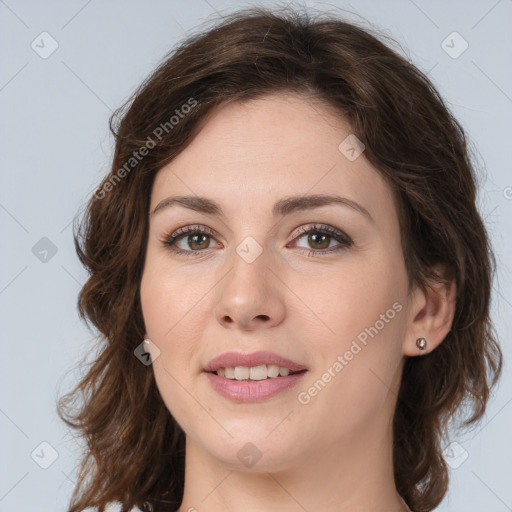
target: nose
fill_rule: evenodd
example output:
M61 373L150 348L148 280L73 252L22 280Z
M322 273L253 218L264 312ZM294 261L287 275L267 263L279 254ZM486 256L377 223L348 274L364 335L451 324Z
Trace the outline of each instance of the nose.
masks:
M277 326L283 321L285 313L285 292L286 288L283 283L278 277L279 272L270 252L263 250L253 261L252 257L247 258L243 252L234 252L230 261L231 267L217 288L217 298L214 310L218 322L225 328L235 328L246 331Z

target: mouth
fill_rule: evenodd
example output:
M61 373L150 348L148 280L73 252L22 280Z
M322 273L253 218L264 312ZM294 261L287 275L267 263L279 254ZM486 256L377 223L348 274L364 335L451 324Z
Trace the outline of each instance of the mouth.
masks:
M270 379L280 378L303 373L307 371L306 369L295 371L285 367L281 367L277 365L269 364L270 365L263 364L261 365L253 366L249 367L247 366L221 367L214 371L208 372L227 379L239 381L260 381Z
M262 351L250 354L237 353L233 352L223 354L215 358L203 369L213 389L226 398L236 402L256 402L265 400L296 385L309 370L301 364L274 353Z
M220 355L211 360L203 369L207 372L224 372L224 377L229 378L234 378L238 380L261 380L268 377L273 378L280 376L286 376L293 372L299 372L307 369L305 365L298 363L278 354L267 351L259 351L251 353L229 352Z

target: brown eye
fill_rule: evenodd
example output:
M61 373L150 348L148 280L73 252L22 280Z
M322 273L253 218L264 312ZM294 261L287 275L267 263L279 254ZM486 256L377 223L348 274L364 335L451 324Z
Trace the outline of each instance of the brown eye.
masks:
M297 241L307 236L306 242L309 247L299 246L299 248L310 249L307 253L308 256L327 254L348 248L353 245L352 239L347 235L338 229L325 225L316 225L308 227L302 228L300 236L295 239ZM329 247L334 240L339 243L336 245Z
M189 235L187 241L189 247L193 249L194 248L198 250L203 250L208 248L209 244L209 236L207 235L201 234L197 234L195 235ZM185 237L180 237L183 238ZM197 241L200 240L202 241Z
M330 235L321 234L319 233L314 233L316 234L312 234L308 235L308 242L312 247L314 249L327 249L329 245L331 239Z
M307 243L309 247L297 247L307 251L307 255L310 256L326 254L336 252L347 248L353 245L353 242L349 236L337 229L327 225L315 225L301 229L301 234L295 239L296 241L307 237ZM210 242L214 237L214 233L210 229L203 226L187 226L178 230L164 238L162 244L170 249L174 254L199 255L204 251L210 249ZM330 246L333 241L339 242L332 247ZM183 243L181 247L177 244Z
M195 253L199 253L210 248L210 242L214 234L211 230L202 226L186 226L188 227L181 228L172 234L165 237L163 241L163 245L169 248L173 252L177 254ZM177 244L183 243L181 247Z

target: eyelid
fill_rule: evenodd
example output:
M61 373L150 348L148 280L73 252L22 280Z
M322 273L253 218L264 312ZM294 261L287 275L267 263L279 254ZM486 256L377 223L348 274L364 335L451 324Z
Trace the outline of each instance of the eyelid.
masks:
M309 257L320 256L326 256L331 254L335 254L353 247L354 245L352 238L343 231L330 225L313 223L313 224L302 226L299 228L299 232L291 242L296 242L297 240L310 233L315 233L324 234L328 236L339 243L333 247L322 249L309 249L302 247L297 247L302 252L306 251L306 255Z
M354 242L345 232L327 224L311 223L299 227L293 239L288 244L297 240L310 233L318 233L327 235L338 241L338 246L327 249L309 249L302 247L297 247L303 251L308 251L308 255L315 254L326 254L338 251L353 246ZM191 250L175 249L176 243L187 235L202 234L215 239L217 234L214 230L206 226L197 224L198 225L189 225L181 227L171 233L165 235L161 241L163 245L176 254L190 254L201 255L210 248L195 251Z
M353 243L353 240L343 231L327 224L312 223L312 224L305 225L300 227L298 232L295 236L293 240L301 237L305 234L313 232L325 233L333 237L343 238L346 243Z
M177 241L186 236L186 235L201 234L207 235L212 238L216 238L216 232L212 229L206 226L197 224L198 225L189 225L181 227L174 231L164 235L161 241L163 245L170 248L175 246ZM205 251L190 251L176 250L173 252L194 252L199 253Z

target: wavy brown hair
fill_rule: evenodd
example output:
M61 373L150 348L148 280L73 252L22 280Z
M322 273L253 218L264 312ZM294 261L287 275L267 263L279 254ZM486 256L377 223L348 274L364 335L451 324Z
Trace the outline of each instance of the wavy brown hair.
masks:
M78 306L81 317L99 330L98 354L77 386L58 400L59 416L85 440L86 447L69 510L75 512L89 506L104 507L107 502L119 500L125 508L137 507L161 510L180 506L184 485L184 433L169 412L159 394L151 367L143 365L133 354L145 334L139 294L147 238L150 195L155 173L185 149L215 107L230 101L244 101L277 92L294 92L308 99L319 99L349 121L353 132L366 145L365 156L388 181L397 201L404 259L411 286L427 287L439 264L456 283L456 310L451 330L439 347L426 356L406 358L394 420L393 460L396 489L413 510L430 511L442 501L448 486L448 470L441 451L451 416L462 411L460 424L470 427L482 417L492 388L501 373L502 356L489 314L491 287L495 264L486 229L476 206L476 176L464 130L452 114L427 76L393 48L395 41L331 14L256 7L228 14L212 27L189 36L173 51L109 119L116 145L111 170L92 197L74 234L77 253L90 275L79 295Z

